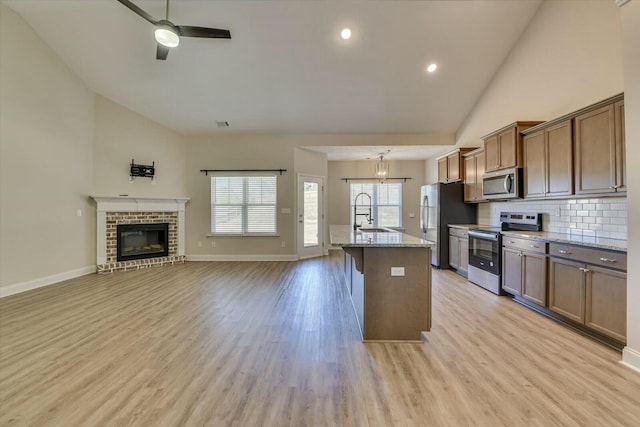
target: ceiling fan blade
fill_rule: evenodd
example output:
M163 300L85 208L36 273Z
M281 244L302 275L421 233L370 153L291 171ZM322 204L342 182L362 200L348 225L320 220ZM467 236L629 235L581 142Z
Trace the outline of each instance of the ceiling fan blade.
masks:
M181 36L190 37L213 38L231 39L231 35L229 30L209 28L202 27L188 26L176 26Z
M149 14L145 11L130 1L128 0L116 0L140 16L154 25L157 25L159 21L155 19Z
M167 57L170 50L170 48L160 44L161 43L157 43L157 48L156 59L159 60L166 60Z

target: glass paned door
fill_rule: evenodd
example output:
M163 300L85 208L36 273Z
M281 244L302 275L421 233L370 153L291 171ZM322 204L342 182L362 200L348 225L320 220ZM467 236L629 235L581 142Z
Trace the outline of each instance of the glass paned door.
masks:
M306 258L318 256L322 256L324 252L323 243L323 179L319 177L315 177L300 175L298 181L298 254L299 258Z

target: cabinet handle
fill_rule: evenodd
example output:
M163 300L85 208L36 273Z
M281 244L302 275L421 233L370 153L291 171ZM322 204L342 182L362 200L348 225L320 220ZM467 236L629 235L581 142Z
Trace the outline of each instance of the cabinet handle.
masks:
M610 186L607 188L611 189L615 189L617 187L613 186Z
M581 267L579 267L579 271L580 269L582 272L586 272L584 273L591 271L587 268Z
M559 250L557 251L561 254L572 254L572 253L565 250Z
M513 244L516 242L514 241L508 241L509 244Z
M600 261L604 262L608 262L613 263L617 261L614 259L610 259L602 257L601 256Z
M539 246L531 244L530 243L529 247L533 248L537 248L535 249L539 248Z

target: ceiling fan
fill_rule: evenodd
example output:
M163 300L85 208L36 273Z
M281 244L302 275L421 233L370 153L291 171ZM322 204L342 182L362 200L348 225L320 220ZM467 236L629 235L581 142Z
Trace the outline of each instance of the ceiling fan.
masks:
M171 48L178 46L181 37L219 38L224 39L230 39L231 35L229 30L191 26L181 26L173 24L169 19L169 0L166 1L166 19L157 20L129 0L117 0L135 13L151 23L156 27L155 32L155 36L157 43L156 59L165 61Z

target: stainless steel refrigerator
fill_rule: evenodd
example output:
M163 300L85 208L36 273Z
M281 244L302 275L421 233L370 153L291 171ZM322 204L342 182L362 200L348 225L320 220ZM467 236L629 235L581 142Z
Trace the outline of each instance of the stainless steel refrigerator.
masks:
M449 249L448 224L475 224L477 220L477 204L464 203L463 183L452 183L448 184L436 183L421 187L420 217L422 238L428 240L436 242L436 246L432 248L432 265L437 268L449 268Z

